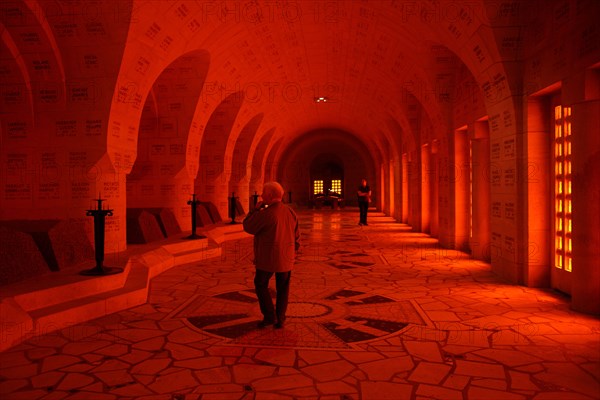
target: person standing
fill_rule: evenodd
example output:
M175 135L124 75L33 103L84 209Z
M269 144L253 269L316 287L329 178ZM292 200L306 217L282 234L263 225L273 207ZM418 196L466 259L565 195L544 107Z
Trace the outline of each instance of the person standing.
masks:
M254 235L254 254L255 274L254 281L255 289L263 319L258 325L259 329L273 324L276 329L282 328L285 322L289 293L289 286L296 253L299 248L299 229L297 216L293 210L282 202L284 191L283 187L277 182L269 182L264 184L261 196L263 200L257 204L254 210L250 211L243 221L244 232ZM276 304L274 308L269 291L269 281L275 273L276 287Z
M359 225L368 225L367 220L367 213L370 201L371 201L371 192L370 188L367 183L367 180L363 178L357 192L358 196L359 216L360 214L359 221Z

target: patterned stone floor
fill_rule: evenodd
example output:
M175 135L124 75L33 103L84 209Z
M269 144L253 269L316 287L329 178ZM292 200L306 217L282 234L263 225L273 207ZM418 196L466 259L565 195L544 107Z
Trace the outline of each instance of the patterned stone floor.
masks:
M568 300L550 291L503 284L491 272L490 267L459 252L439 249L436 241L386 217L371 215L368 227L357 226L357 211L300 212L303 247L293 273L288 323L282 330L254 328L261 315L252 289L251 238L225 243L221 258L174 268L153 279L147 304L80 325L36 337L0 355L0 399L8 399L304 399L503 399L563 400L600 398L600 319L570 311Z

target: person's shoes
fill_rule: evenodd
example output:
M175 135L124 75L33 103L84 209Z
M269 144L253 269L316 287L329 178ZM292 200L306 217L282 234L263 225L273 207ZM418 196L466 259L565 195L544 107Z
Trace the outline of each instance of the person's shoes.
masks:
M282 329L284 325L284 322L278 322L274 324L274 329Z
M361 222L358 223L359 227L360 226L364 224Z
M260 329L262 329L268 326L276 324L275 323L275 321L271 320L263 320L258 323L257 326Z

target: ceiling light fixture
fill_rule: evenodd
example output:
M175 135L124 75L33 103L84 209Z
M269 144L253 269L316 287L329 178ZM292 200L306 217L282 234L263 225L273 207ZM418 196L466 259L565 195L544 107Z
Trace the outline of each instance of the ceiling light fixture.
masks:
M317 103L323 102L327 102L329 100L325 97L315 97L314 100Z

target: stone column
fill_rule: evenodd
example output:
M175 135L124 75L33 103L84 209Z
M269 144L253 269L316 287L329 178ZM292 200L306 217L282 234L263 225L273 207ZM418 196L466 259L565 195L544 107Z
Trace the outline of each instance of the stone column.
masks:
M420 186L421 193L421 232L430 233L431 225L431 193L430 186L431 174L430 176L431 169L430 144L425 144L420 148L421 158L421 188Z
M580 76L573 78L574 82L567 82L566 86L564 104L572 106L573 162L572 169L573 183L573 249L572 254L573 260L572 283L572 308L578 311L600 315L600 178L600 77L597 71L590 70ZM569 95L584 99L570 103Z
M450 173L455 173L451 182L454 186L454 210L454 215L453 248L463 251L467 250L469 238L469 136L467 130L461 129L454 132L454 161L451 165L451 169Z
M412 226L413 231L420 232L422 231L421 217L421 149L418 147L408 153L408 175L409 185L408 190L409 202L408 200L409 209L408 224Z
M490 148L489 133L487 121L475 122L474 137L471 142L472 160L471 158L472 178L472 234L469 245L471 252L473 258L490 262L490 183L489 176Z
M210 174L210 170L203 170L203 165L201 164L199 173L200 181L197 179L195 185L197 196L202 202L211 202L216 206L222 219L225 220L228 216L228 197L232 195L229 191L229 184L230 172L224 171L214 175Z
M401 194L401 223L408 223L409 217L409 168L408 153L403 153L402 158L402 165Z
M524 142L526 158L526 167L525 181L527 200L527 222L524 228L527 241L527 249L524 262L524 284L531 287L550 287L551 265L551 253L553 248L551 227L552 221L553 197L551 151L554 134L553 129L550 125L551 120L549 100L544 97L531 97L527 100L526 109L527 130L524 135Z

